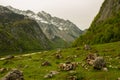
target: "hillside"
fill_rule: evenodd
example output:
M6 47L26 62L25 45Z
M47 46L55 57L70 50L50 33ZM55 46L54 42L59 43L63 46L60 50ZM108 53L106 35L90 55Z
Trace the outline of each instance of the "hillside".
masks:
M51 45L50 47L51 43L50 42L44 34L39 26L36 22L36 21L29 19L26 17L22 15L17 14L11 11L5 7L1 6L0 7L0 52L15 52L15 51L19 52L31 50L37 50L50 49Z
M83 35L79 37L80 38L76 40L74 44L74 46L75 46L87 43L90 44L106 43L111 42L120 41L120 25L119 27L120 23L120 1L118 0L105 0L99 12L92 23L86 34Z
M4 71L0 72L0 78L1 78L8 72L12 69L16 68L22 71L23 71L23 73L25 80L61 80L75 80L73 79L68 79L72 76L78 79L74 79L76 80L119 80L118 77L120 77L120 51L119 46L120 48L120 42L117 42L113 43L98 45L93 45L91 50L84 50L84 49L81 45L81 47L65 49L61 50L62 51L56 50L40 52L36 52L27 54L19 55L15 55L15 58L10 59L6 60L2 60L4 59L0 58L0 64L1 68L0 70L4 69ZM106 62L106 63L108 70L109 71L97 70L93 69L93 67L89 65L88 64L86 68L85 69L83 65L87 62L84 60L89 53L96 53L100 55L98 56L103 56ZM75 70L66 71L62 70L60 70L59 65L60 63L64 63L66 62L77 62L79 63ZM45 75L50 74L48 73L53 72L54 74L54 75L48 78L45 78ZM58 53L58 52L63 56L60 58L56 58L56 53ZM48 61L48 64L44 65L42 64L46 61Z

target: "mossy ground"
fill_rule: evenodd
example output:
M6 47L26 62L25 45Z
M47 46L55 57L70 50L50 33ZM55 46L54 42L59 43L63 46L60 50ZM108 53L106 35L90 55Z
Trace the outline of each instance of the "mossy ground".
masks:
M92 45L92 50L87 50L89 51L84 50L83 47L80 46L78 50L78 48L73 48L63 49L61 53L63 57L62 59L56 59L55 56L55 52L57 52L57 50L48 51L40 52L36 52L37 54L29 56L16 58L10 60L6 60L0 61L0 68L17 68L24 72L23 73L25 78L25 80L67 80L67 76L72 75L74 75L78 77L79 79L77 80L116 80L119 76L120 78L120 42L113 42L115 43L111 43L96 45ZM92 66L90 66L88 70L85 69L80 65L79 64L75 71L77 72L74 74L70 74L69 71L61 71L58 67L59 63L63 63L67 61L76 62L80 62L85 63L85 61L84 60L87 54L91 52L92 53L98 53L99 55L104 57L107 63L108 71L109 72L107 72L100 70L101 71L94 70ZM55 75L51 78L45 79L44 76L51 71L60 71L60 74ZM41 66L41 63L45 61L49 61L51 64L51 66ZM4 71L6 72L0 73L0 78L4 76L7 72L8 71ZM74 56L77 55L77 57L76 58L72 57ZM108 66L112 65L113 67L113 68ZM67 59L68 55L70 58ZM115 68L116 67L118 68Z

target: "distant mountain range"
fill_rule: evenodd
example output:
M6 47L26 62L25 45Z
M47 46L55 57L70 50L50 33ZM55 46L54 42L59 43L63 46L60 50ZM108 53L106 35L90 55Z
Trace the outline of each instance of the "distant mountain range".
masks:
M57 17L53 17L49 14L43 11L37 13L37 14L29 10L25 11L24 11L17 9L14 8L10 6L7 6L7 8L18 14L23 14L21 15L27 16L32 19L36 20L36 21L39 25L43 32L47 37L48 39L53 40L57 37L58 38L59 38L67 42L71 42L75 40L75 39L79 37L79 36L82 32L77 26L68 20L61 19Z
M105 0L99 12L92 23L90 27L85 34L81 36L75 41L73 45L76 46L78 46L82 44L95 44L106 43L120 41L120 0Z
M82 32L77 26L68 20L64 20L56 17L53 17L49 14L43 11L38 13L37 14L29 10L25 11L24 11L17 9L13 8L9 6L6 7L0 6L0 51L19 51L36 50L43 50L55 48L66 47L69 43L74 41L75 39L79 37L79 36Z

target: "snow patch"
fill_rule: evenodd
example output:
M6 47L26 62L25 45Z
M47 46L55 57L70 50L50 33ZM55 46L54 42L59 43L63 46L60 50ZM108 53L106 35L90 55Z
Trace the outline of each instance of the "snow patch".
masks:
M48 22L43 20L41 21L40 22L48 24Z
M64 29L61 27L57 28L62 31Z

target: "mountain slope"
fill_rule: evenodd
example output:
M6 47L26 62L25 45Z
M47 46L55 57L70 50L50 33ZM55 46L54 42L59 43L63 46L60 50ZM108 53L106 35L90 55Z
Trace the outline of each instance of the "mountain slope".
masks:
M29 17L30 18L34 19L39 25L44 33L47 37L47 38L51 40L51 41L56 39L57 41L59 37L59 40L62 40L66 42L71 42L75 40L75 39L79 37L79 36L82 32L77 26L68 20L64 20L57 17L53 17L49 14L43 11L42 11L38 13L37 14L29 10L25 11L24 11L17 9L14 8L10 6L7 7L7 8L15 12L16 13L24 15ZM57 40L56 38L57 36Z
M94 44L101 43L105 43L119 41L120 39L120 1L118 0L105 0L105 1L102 6L99 13L98 14L95 18L90 27L85 35L80 36L80 38L76 40L76 43L75 41L74 46L79 45L85 43Z
M41 29L37 23L33 20L29 19L22 15L17 14L11 11L5 7L1 6L0 7L0 51L21 51L19 52L26 50L24 51L29 50L45 49L49 49L50 47L50 43L49 41L43 33Z

